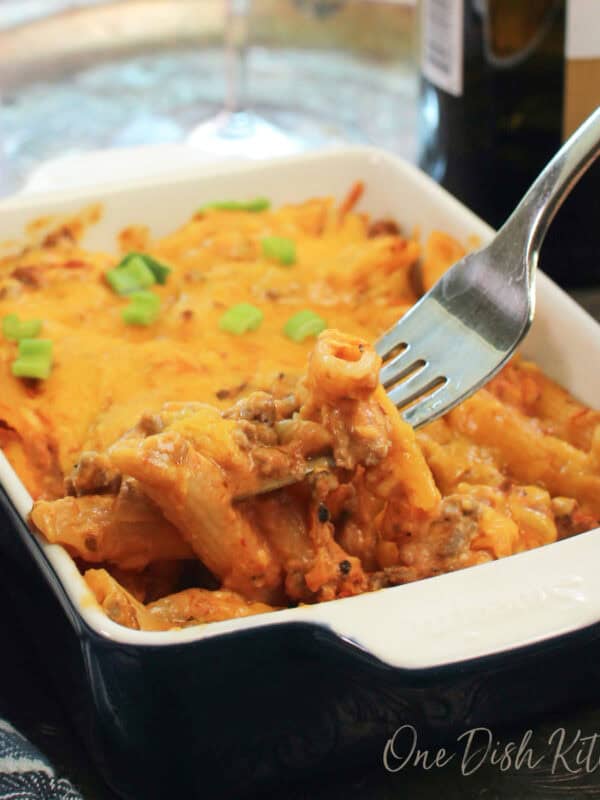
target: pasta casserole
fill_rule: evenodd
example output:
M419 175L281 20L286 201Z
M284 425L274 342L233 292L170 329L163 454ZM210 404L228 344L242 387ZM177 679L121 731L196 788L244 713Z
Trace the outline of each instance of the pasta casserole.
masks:
M364 188L358 183L339 207L327 196L272 210L267 199L217 201L201 208L178 230L156 241L142 225L129 226L119 237L120 256L86 250L82 236L101 211L91 207L72 219L35 221L26 244L0 259L0 446L34 498L30 526L71 553L96 601L115 622L137 629L164 630L345 597L426 578L528 550L598 526L600 517L600 412L586 407L528 362L516 357L483 389L442 418L415 432L404 422L379 383L380 359L371 345L466 249L446 232L434 232L422 245L417 232L402 231L394 220L372 220L354 208Z

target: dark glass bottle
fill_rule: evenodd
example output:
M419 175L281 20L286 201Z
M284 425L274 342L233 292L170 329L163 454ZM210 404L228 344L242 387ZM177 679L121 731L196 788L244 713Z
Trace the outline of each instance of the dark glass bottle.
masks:
M420 165L454 195L496 228L504 221L535 177L560 146L562 130L565 52L565 0L468 0L454 5L450 0L429 0L427 13L449 13L462 5L462 90L455 93L441 89L422 73L420 99ZM600 284L600 163L584 177L557 215L542 251L540 266L564 287Z

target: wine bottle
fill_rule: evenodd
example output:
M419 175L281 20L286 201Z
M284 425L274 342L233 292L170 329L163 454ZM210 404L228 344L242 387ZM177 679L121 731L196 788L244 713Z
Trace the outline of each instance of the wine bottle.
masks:
M499 227L561 143L565 104L565 52L568 6L563 0L425 0L421 4L421 78L419 120L420 166L494 227ZM564 287L600 284L600 165L596 164L580 182L557 215L542 251L540 266ZM596 3L597 26L600 30L600 3Z

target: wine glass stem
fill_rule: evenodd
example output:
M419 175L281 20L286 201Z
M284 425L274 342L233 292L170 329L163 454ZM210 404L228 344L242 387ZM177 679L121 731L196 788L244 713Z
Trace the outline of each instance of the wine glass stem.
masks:
M232 113L245 109L246 105L247 58L248 44L248 16L250 0L225 0L225 50L227 66L226 71L226 85L225 106L226 110Z

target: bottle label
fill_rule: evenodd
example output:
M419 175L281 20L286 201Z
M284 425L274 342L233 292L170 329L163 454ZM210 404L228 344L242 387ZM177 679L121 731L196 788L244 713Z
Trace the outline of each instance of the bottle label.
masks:
M563 134L566 139L600 104L600 0L568 0L566 19L566 64L565 69Z
M596 0L569 0L567 7L566 45L566 54L568 58L581 59L594 59L600 57L600 3Z
M463 26L464 0L422 0L422 72L429 81L439 88L455 96L463 95Z

